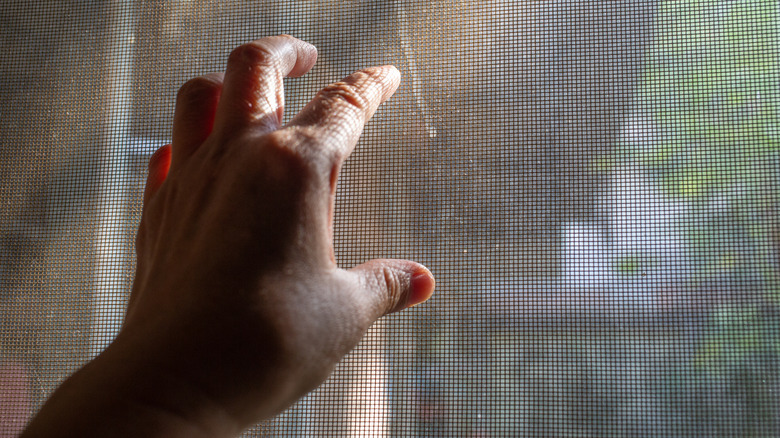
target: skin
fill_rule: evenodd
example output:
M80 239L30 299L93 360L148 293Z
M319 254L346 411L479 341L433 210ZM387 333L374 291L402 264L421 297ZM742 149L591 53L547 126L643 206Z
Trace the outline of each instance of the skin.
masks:
M150 160L143 215L137 237L137 272L124 324L114 343L60 386L29 425L22 437L93 436L231 437L259 421L272 417L321 383L379 317L428 300L434 289L433 276L423 265L403 260L373 260L348 270L337 268L332 243L334 191L340 167L353 149L366 122L399 85L400 74L392 65L361 70L321 90L291 122L282 127L284 105L283 78L301 76L312 68L318 54L313 46L288 36L276 36L241 45L231 53L224 74L212 74L189 80L177 96L171 145L162 146Z

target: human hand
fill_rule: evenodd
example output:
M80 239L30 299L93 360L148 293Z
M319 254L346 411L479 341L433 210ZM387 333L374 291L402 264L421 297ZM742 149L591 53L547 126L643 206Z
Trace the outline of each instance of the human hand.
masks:
M176 100L172 144L157 151L150 162L142 219L136 242L138 262L135 281L124 325L115 342L86 369L108 381L130 380L120 388L126 409L151 414L145 434L163 429L167 435L189 428L205 435L229 435L277 413L322 382L379 317L429 299L435 280L424 266L405 260L374 260L348 270L337 268L332 243L334 193L339 169L354 148L364 125L376 110L398 87L400 75L393 66L365 69L323 89L292 121L282 127L284 105L283 78L300 76L310 70L317 56L315 47L286 35L259 40L239 47L229 57L226 72L195 78L182 87ZM171 419L179 426L164 425Z

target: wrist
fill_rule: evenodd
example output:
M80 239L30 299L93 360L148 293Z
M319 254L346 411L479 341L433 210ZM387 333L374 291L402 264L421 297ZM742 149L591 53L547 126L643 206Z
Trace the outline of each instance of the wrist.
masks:
M147 343L137 344L130 337L121 335L106 350L75 373L59 387L31 422L22 437L33 436L135 437L140 436L157 437L210 437L235 436L242 429L211 400L179 376L173 374L167 364L159 362L160 354L154 351L156 347Z

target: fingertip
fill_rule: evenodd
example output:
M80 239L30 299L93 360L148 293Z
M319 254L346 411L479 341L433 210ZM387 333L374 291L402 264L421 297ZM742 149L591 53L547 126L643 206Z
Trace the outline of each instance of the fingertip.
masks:
M344 158L351 153L365 125L381 105L394 94L400 83L400 72L392 65L365 68L353 73L338 82L330 84L320 90L317 94L286 126L291 127L307 127L317 129L320 141L317 147L334 147L338 152L335 156Z
M435 287L435 279L430 271L422 265L412 276L410 282L410 289L407 302L405 308L409 308L425 302L432 297Z
M287 76L293 78L302 76L311 70L315 64L318 58L318 51L315 46L307 42L289 35L280 35L283 37L292 39L296 52L297 59L295 65L290 71Z
M381 103L383 103L393 95L400 85L401 77L400 71L394 65L386 65L382 66L374 67L365 70L380 81L382 85L382 90Z
M387 99L393 95L400 85L401 79L401 74L399 70L395 66L391 65L387 65L386 67L389 71L388 75L391 81L390 93L387 95Z
M373 318L376 319L382 316L400 311L427 301L432 296L435 286L435 280L430 271L422 265L413 261L397 259L375 259L354 267L350 271L355 274L366 293L363 297L369 300L369 308L373 310Z

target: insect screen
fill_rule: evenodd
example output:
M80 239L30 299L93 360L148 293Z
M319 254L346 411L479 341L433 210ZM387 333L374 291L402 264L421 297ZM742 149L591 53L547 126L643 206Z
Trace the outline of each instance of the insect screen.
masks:
M0 436L13 436L63 379L104 348L119 330L134 274L134 234L139 222L146 163L152 151L169 141L176 91L188 78L223 69L232 47L263 36L288 32L319 47L319 62L306 77L286 80L288 114L295 114L322 86L368 65L394 64L402 72L402 87L376 114L344 169L337 196L335 239L338 264L346 268L380 256L424 262L437 277L437 293L427 304L380 320L325 384L278 417L246 432L245 436L441 437L780 436L780 219L780 5L762 0L480 1L247 1L3 1L0 16L0 385Z

